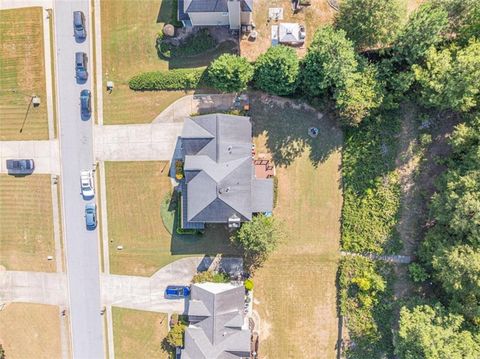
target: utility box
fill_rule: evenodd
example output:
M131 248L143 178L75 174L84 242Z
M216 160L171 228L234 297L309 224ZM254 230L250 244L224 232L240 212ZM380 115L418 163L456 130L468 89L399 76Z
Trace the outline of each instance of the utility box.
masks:
M40 106L41 101L40 98L41 97L36 96L32 96L32 103L34 107L36 107Z

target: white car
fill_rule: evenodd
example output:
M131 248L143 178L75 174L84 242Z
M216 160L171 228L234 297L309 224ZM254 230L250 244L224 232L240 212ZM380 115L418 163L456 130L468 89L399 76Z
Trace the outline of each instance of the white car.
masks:
M92 171L86 170L85 171L81 171L80 175L81 179L81 187L82 195L84 198L88 198L90 199L94 197L95 193L94 188L94 184L93 175Z

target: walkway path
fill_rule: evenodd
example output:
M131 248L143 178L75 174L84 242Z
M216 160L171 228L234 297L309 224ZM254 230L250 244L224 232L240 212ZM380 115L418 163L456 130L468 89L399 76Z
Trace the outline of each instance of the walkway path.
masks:
M142 160L170 160L172 156L177 138L181 133L183 123L156 123L154 124L144 124L95 126L94 134L95 144L95 157L97 161L119 161Z
M366 253L362 254L350 252L342 251L339 253L343 256L361 256L369 259L376 260L380 260L393 263L406 264L412 262L412 258L411 256L399 255L379 255L371 253Z
M35 173L52 174L60 174L59 161L59 149L58 140L43 140L41 141L0 141L0 173L7 173L6 164L6 159L19 158L25 158L34 159L35 165Z
M235 94L198 94L196 95L187 95L179 99L169 106L153 120L153 123L179 122L183 123L184 118L194 114L201 114L221 111L220 112L231 110L235 98Z

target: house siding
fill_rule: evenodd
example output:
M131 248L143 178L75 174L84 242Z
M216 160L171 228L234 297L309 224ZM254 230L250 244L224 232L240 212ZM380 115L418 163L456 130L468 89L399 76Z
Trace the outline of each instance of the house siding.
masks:
M229 25L229 17L228 13L212 12L208 13L196 12L190 12L189 15L193 26L222 26Z
M250 25L252 22L252 12L248 12L242 11L241 14L241 24L244 25Z

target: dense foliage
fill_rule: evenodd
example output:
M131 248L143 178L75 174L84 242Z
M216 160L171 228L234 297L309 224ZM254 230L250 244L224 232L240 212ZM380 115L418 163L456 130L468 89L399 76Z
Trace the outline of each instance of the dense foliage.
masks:
M242 247L244 251L244 255L246 260L246 264L252 268L252 269L262 264L267 257L277 246L279 242L283 239L284 235L283 231L279 223L272 216L268 217L261 214L253 217L251 221L243 223L240 229L231 236L232 242Z
M388 45L394 40L402 25L406 14L405 2L401 0L342 0L339 15L336 20L337 27L346 31L348 37L355 43L357 48L362 49Z
M228 283L230 279L229 279L228 275L221 273L216 272L207 270L208 271L199 272L195 274L192 280L192 283L202 283L206 282L221 283Z
M168 343L171 347L172 348L179 347L183 347L184 335L184 334L186 327L182 322L178 322L171 328L166 337L167 344Z
M146 72L132 77L129 82L129 86L132 90L141 91L170 90L183 90L194 89L204 82L204 77L205 69L178 69L176 70L166 71Z
M255 70L254 79L256 87L267 92L279 95L288 95L295 92L297 85L299 73L299 60L295 51L293 48L280 45L269 48L266 53L260 55L255 64Z
M400 317L399 330L396 339L395 353L401 358L408 359L416 359L420 358L429 359L475 359L480 357L480 336L474 336L469 332L461 329L463 319L460 315L448 314L442 307L438 306L433 308L427 305L416 306L412 311L406 308L401 309Z
M246 58L235 55L228 54L224 54L212 62L208 70L208 75L212 86L223 92L238 92L246 89L247 85L253 77L254 70L252 65L248 62Z

